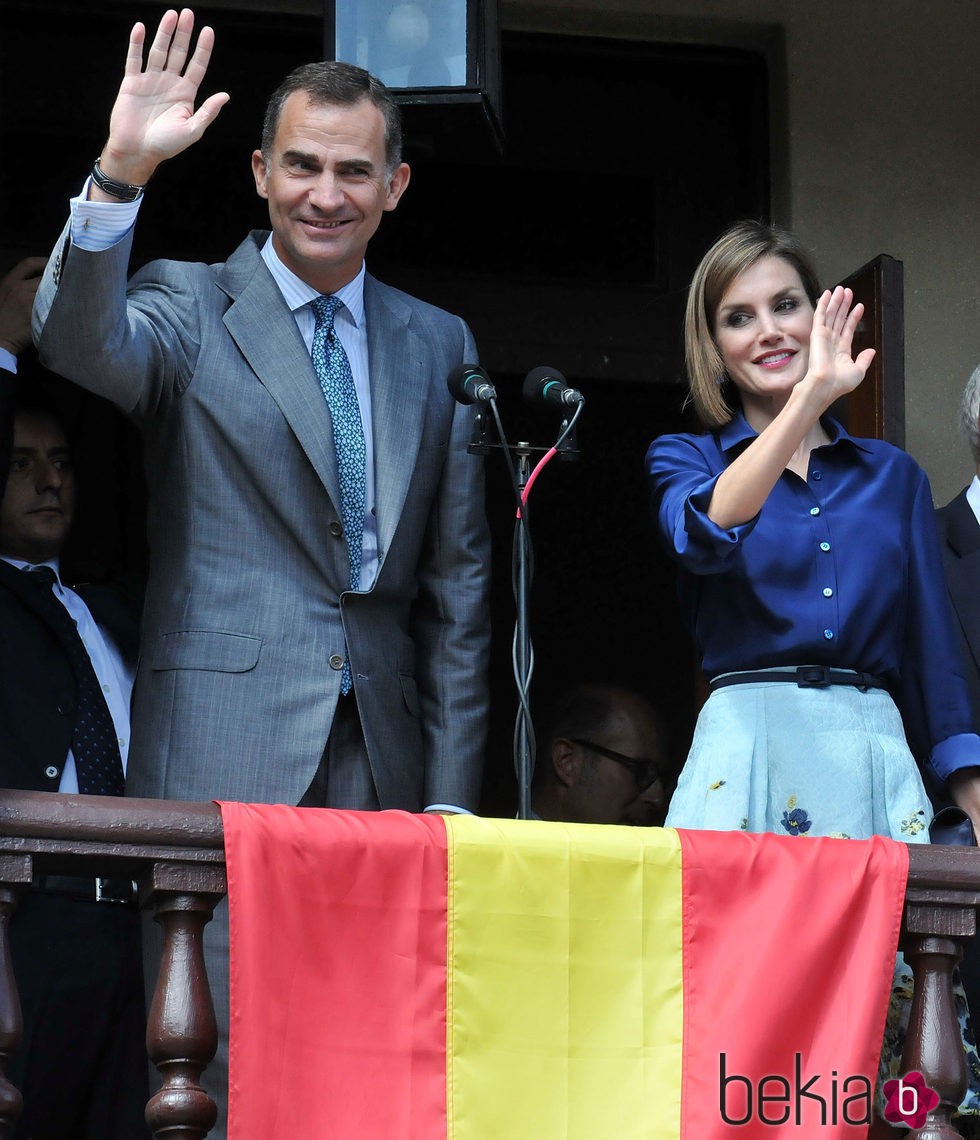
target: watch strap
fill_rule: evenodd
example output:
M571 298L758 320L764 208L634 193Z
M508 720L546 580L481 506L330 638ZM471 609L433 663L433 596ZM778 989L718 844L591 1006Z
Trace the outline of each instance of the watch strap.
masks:
M121 182L107 176L100 166L97 158L94 163L91 176L94 183L103 191L124 202L133 202L143 194L144 186Z

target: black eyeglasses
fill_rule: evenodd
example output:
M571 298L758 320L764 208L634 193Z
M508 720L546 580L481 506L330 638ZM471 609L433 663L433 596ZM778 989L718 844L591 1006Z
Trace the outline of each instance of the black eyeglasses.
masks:
M626 767L632 772L639 791L644 791L653 785L660 777L661 773L656 763L647 759L636 759L599 745L587 739L572 738L573 743L614 761Z

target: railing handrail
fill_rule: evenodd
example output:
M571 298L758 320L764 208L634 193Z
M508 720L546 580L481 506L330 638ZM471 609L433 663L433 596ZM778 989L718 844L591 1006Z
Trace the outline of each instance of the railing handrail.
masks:
M107 838L122 844L139 844L183 847L223 848L223 830L220 809L216 803L111 797L0 789L0 843L10 837L104 842Z
M216 1032L204 968L201 935L225 889L222 813L217 803L153 800L0 790L0 1064L10 1055L20 1036L19 1007L10 961L7 923L36 872L50 872L132 876L139 881L141 904L152 911L164 930L164 963L149 1018L148 1035L153 1059L164 1075L164 1087L150 1102L147 1115L155 1134L204 1139L214 1120L214 1106L196 1081L213 1053ZM916 976L903 1071L920 1070L943 1099L918 1134L934 1140L957 1140L949 1117L967 1084L952 989L952 973L966 939L974 934L980 897L980 849L911 844L901 947ZM19 1111L19 1095L5 1079L0 1066L0 1136ZM192 1056L187 1041L200 1043ZM175 1008L184 1020L172 1018Z

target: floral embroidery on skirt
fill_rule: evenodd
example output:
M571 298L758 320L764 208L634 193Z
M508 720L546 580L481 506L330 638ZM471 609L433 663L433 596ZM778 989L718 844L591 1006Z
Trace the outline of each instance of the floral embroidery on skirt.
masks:
M667 814L667 827L767 832L798 837L868 838L880 834L907 843L927 843L932 808L906 741L899 711L885 690L862 691L845 687L809 688L774 681L724 687L712 693L701 712L691 748ZM912 973L902 956L898 955L879 1073L879 1084L899 1074L910 1009ZM959 1110L964 1114L980 1114L980 1063L962 987L956 982L955 997L970 1077L968 1092Z

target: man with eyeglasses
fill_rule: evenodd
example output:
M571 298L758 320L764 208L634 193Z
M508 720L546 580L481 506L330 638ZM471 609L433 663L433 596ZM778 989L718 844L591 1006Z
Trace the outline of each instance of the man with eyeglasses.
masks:
M635 692L613 685L592 683L575 686L556 702L540 736L532 792L532 810L540 819L582 823L605 823L647 826L663 824L667 798L664 776L668 761L666 735L660 715L645 699Z

